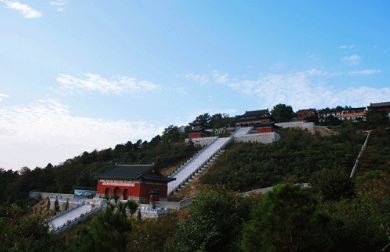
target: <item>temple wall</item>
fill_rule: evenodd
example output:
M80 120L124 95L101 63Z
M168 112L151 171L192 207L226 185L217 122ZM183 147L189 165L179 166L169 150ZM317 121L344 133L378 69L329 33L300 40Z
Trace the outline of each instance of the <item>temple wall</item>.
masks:
M150 190L158 190L160 193L160 198L167 198L167 185L162 183L144 182L143 183L137 182L133 182L129 181L122 183L115 183L109 182L99 181L97 187L97 195L104 196L107 188L109 188L108 195L114 195L115 188L119 188L117 195L122 199L124 195L124 192L127 188L128 192L127 194L129 199L138 199L142 198L144 199L148 199Z
M268 133L263 133L249 134L237 137L234 137L234 141L237 142L243 142L258 143L262 143L267 144L272 143L279 140L280 139L280 135L275 132L272 132Z
M295 121L297 122L290 122L276 123L275 125L282 128L297 128L305 130L307 130L312 133L314 132L314 129L315 125L313 122Z

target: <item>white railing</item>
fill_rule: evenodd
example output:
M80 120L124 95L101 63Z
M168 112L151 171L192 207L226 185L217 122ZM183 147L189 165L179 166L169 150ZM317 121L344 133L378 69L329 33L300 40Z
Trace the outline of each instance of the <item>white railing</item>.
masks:
M156 208L154 208L150 206L141 206L137 209L139 210L141 214L141 218L157 218L161 215L166 214L170 212L170 209L166 208L154 207Z
M103 202L100 200L95 201L91 201L85 202L76 207L63 212L53 217L48 220L50 230L55 233L59 233L68 228L74 224L79 222L89 216L101 210L103 206Z
M171 174L167 177L172 177L172 178L176 176L176 174L180 172L184 167L195 159L206 150L209 146L215 142L218 138L216 138L213 140L203 148L199 151L193 156L184 163L177 169Z
M180 167L169 177L177 179L168 184L168 196L175 192L178 188L188 181L194 174L198 172L203 168L209 165L210 160L218 153L222 150L232 141L235 136L240 136L248 134L252 129L254 127L246 127L242 128L237 128L229 137L221 138L217 138L214 140Z
M197 172L210 161L211 158L221 150L224 149L229 142L233 140L233 136L225 138L220 138L216 139L213 143L206 148L190 162L179 170L173 177L177 179L168 184L168 195L169 195L176 191L181 185L187 181Z
M92 215L93 215L99 212L103 207L103 205L98 206L93 208L91 208L91 210L85 213L83 213L76 217L77 218L70 219L66 222L60 226L55 228L52 228L52 232L57 234L62 232L85 219Z

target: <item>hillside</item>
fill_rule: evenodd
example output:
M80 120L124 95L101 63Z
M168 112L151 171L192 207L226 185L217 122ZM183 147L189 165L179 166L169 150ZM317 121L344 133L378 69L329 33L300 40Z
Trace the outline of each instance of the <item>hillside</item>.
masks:
M1 189L0 196L0 203L7 202L18 202L21 206L27 202L28 192L32 190L39 191L69 193L73 193L74 186L92 187L96 187L96 180L95 175L111 165L115 163L155 163L155 166L164 173L164 169L170 168L179 164L193 155L198 150L192 145L188 145L184 143L184 134L180 133L176 127L168 127L161 136L157 136L148 142L139 140L135 144L129 141L125 144L119 144L113 149L109 148L101 151L85 152L81 155L67 160L62 164L55 166L49 164L44 168L36 168L32 170L25 168L20 171L20 173L10 171L0 170Z
M179 211L157 220L140 220L135 216L128 218L122 204L115 203L104 211L58 236L50 234L42 216L30 214L26 199L27 192L32 189L39 190L70 192L74 185L93 186L95 173L116 162L154 162L163 173L168 173L174 166L195 153L197 149L183 142L185 136L175 127L168 127L162 136L157 136L149 142L119 144L113 149L84 153L55 167L49 166L42 169L24 170L19 174L3 170L1 176L5 190L2 195L3 200L26 207L21 208L15 204L3 204L0 208L0 230L4 235L0 237L0 247L24 249L31 251L134 251L366 251L379 251L389 245L390 216L388 210L390 206L390 148L390 132L384 124L373 128L367 149L359 163L356 177L349 179L349 174L366 135L367 123L352 124L347 122L332 127L333 133L326 136L295 129L278 129L282 139L272 144L232 143L214 164L180 192L177 197L196 196L191 208ZM274 185L274 190L266 194L244 196L243 191ZM312 187L304 189L293 184L309 181Z
M240 191L248 191L256 188L267 187L281 182L298 183L308 182L312 174L317 171L324 169L338 169L346 173L350 172L365 136L364 132L356 131L348 125L346 125L337 129L337 134L328 136L313 135L305 131L289 129L279 131L281 136L281 140L271 145L243 143L232 145L208 172L201 179L204 184L215 184L222 185L231 190Z

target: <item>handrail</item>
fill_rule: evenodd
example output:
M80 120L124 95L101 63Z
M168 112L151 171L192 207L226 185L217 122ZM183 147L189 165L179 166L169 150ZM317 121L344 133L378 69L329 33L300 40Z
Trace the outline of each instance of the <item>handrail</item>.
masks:
M219 139L217 136L216 138L212 140L212 141L199 151L193 156L184 163L185 164L180 165L178 169L177 169L171 174L167 177L171 177L171 178L180 172L184 167L190 163L201 154L212 144Z
M71 208L60 213L55 215L48 219L48 221L51 221L64 215L72 211L77 209L78 208L82 207L84 205L82 202L80 205L79 203L76 207L72 208Z
M90 211L79 216L71 220L69 220L64 224L60 227L52 230L53 233L58 233L62 232L67 229L83 220L92 215L98 212L103 208L103 204L101 204L97 207L91 208L91 211Z
M228 137L227 141L220 146L211 156L199 165L197 169L196 169L187 176L179 183L174 187L170 193L171 194L172 194L190 178L194 175L194 173L198 172L200 168L207 164L216 154L226 147L226 145L230 143L233 139L233 133L232 135ZM223 139L221 138L219 138L214 141L213 142L213 143L219 139Z

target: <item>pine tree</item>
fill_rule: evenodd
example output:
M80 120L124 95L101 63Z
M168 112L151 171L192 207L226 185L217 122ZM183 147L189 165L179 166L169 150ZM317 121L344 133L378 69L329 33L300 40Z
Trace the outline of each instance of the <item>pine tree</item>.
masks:
M51 198L47 197L47 211L51 210L50 209L51 201L50 203L50 199Z
M59 202L57 196L56 199L54 203L54 208L55 212L58 212L60 210L59 207Z
M65 210L68 210L69 208L69 199L67 199L66 202L65 206Z

